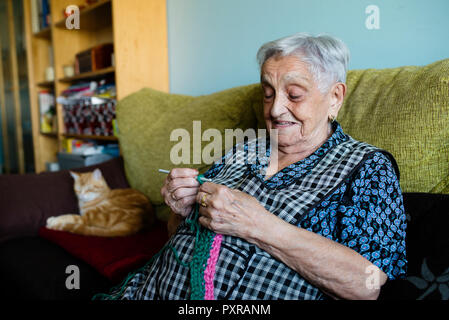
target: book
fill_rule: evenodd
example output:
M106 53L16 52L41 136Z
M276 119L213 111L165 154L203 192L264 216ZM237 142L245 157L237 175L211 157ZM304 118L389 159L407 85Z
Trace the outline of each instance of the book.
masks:
M39 32L40 31L39 16L38 6L39 6L38 0L30 0L31 8L31 22L32 32L35 33Z
M42 0L37 0L37 8L39 24L39 30L42 30L43 29L42 12Z
M54 94L48 91L43 90L38 93L39 106L40 118L40 131L43 133L56 133L56 114L55 99Z
M41 13L42 15L41 20L42 18L41 23L42 29L43 29L49 26L50 14L50 10L48 0L41 0Z

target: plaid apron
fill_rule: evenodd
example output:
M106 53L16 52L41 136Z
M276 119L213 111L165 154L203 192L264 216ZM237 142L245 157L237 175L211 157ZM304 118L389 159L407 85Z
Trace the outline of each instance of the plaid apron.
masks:
M306 175L287 186L270 188L250 170L251 157L255 155L260 140L253 140L247 143L245 148L235 148L219 172L212 178L214 183L220 184L243 191L257 199L268 211L289 223L299 227L304 213L309 211L328 195L335 191L344 180L352 175L370 154L381 151L389 156L399 176L394 158L388 153L368 144L357 141L348 136L347 140L331 148ZM256 246L240 238L223 235L213 278L213 298L218 299L266 299L270 300L283 299L305 300L325 298L324 294L295 271ZM120 292L119 299L190 299L189 268L179 263L171 250L166 250L155 261L133 277L126 288ZM176 249L180 260L187 262L192 258L195 242L195 234L184 221L169 241L169 245ZM269 161L262 156L258 161ZM193 211L188 219L192 217Z

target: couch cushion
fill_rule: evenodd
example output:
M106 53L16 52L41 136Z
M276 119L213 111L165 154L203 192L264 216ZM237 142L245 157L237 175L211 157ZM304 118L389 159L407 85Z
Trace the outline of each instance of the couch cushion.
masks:
M153 204L158 205L163 203L160 191L165 175L158 172L159 167L167 170L177 167L192 167L203 171L211 164L193 163L193 120L201 120L201 132L210 128L218 129L223 135L225 129L239 128L244 129L256 127L257 122L251 106L255 97L259 97L258 93L260 89L258 84L230 89L209 95L195 97L164 93L145 88L121 100L117 106L117 113L118 135L125 164L126 175L131 186L141 191L149 197ZM185 129L190 135L190 164L174 164L170 158L170 151L180 140L170 141L170 136L173 130L179 128ZM202 143L202 147L211 142L207 141Z
M422 66L409 66L387 69L380 69L352 70L348 72L347 81L348 91L343 105L338 115L338 119L344 131L355 139L369 143L386 150L392 153L398 163L401 174L401 187L404 192L416 192L449 193L449 127L448 123L449 115L449 59ZM259 127L265 126L262 116L262 104L254 104Z
M395 280L386 283L381 292L380 299L420 299L449 300L449 238L446 233L449 228L449 195L441 194L411 193L404 193L404 205L408 220L406 246L408 263L407 278L403 280Z
M78 202L73 189L73 180L67 170L55 172L46 172L38 174L10 175L0 175L0 243L7 239L19 236L32 235L37 235L38 228L46 224L47 217L71 213L79 213ZM123 164L123 159L120 157L97 165L72 170L79 172L91 171L95 168L100 168L107 182L111 188L125 188L129 187L124 173Z
M423 67L413 66L379 70L370 69L349 71L347 83L349 90L343 106L338 118L344 130L356 139L367 142L390 151L395 158L399 166L401 174L401 187L404 192L418 192L449 193L449 124L449 58Z
M108 290L113 284L85 262L71 255L59 246L39 237L26 237L24 238L12 239L0 244L0 281L1 285L0 296L1 301L13 299L30 300L90 300L94 294ZM79 267L79 289L67 289L66 280L73 272L66 273L66 268L71 265Z
M158 222L150 230L144 231L137 234L123 237L107 237L87 236L79 235L63 231L50 230L44 227L39 230L39 235L44 238L59 245L72 255L84 261L93 267L101 274L107 278L112 282L116 283L123 279L128 273L140 267L150 259L155 254L160 250L168 239L166 223Z

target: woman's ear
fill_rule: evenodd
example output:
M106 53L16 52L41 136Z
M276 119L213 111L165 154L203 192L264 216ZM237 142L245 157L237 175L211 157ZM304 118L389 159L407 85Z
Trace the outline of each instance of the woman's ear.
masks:
M343 103L343 101L347 91L347 85L341 82L337 82L339 83L334 84L332 88L330 93L331 95L331 106L329 111L331 116L332 115L336 118L341 107Z

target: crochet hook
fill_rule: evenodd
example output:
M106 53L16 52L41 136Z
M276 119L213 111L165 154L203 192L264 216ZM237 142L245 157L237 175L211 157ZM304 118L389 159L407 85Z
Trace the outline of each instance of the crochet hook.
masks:
M201 181L201 183L208 182L212 182L212 179L206 178L204 176L200 175L198 177ZM169 170L161 169L157 170L162 173L169 174L170 172Z

